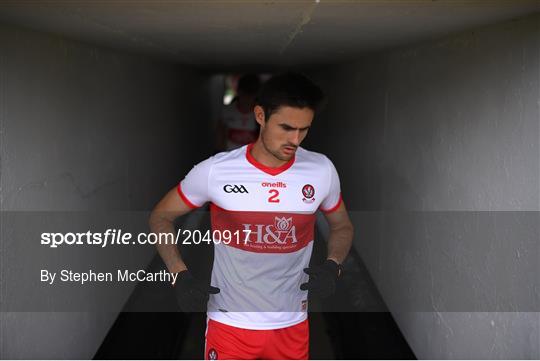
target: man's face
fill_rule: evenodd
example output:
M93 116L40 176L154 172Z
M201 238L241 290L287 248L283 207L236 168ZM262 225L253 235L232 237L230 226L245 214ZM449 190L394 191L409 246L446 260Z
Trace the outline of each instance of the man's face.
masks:
M262 107L256 105L255 110L256 121L261 125L261 137L262 143L266 150L278 159L285 161L290 160L294 155L297 148L306 136L314 116L314 112L309 108L298 108L287 106L282 106L265 121L264 111Z

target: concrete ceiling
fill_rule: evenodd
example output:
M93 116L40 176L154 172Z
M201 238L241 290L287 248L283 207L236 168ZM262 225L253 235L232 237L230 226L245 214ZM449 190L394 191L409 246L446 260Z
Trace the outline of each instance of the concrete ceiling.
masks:
M442 0L405 1L401 0L329 1L147 1L44 1L0 1L0 22L19 25L93 43L120 49L157 56L178 62L216 70L234 67L273 67L297 65L309 66L347 61L362 53L419 41L478 26L510 19L540 11L540 1L518 0L482 0L478 1Z

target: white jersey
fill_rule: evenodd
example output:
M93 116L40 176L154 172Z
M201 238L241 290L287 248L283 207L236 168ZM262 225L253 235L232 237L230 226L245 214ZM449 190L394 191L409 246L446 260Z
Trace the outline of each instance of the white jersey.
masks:
M258 136L258 130L256 121L252 110L250 112L244 113L239 110L236 101L223 107L222 114L222 121L226 129L226 149L231 150L255 141Z
M329 213L337 208L341 202L340 183L335 167L326 156L299 147L291 160L279 168L266 167L254 159L250 152L253 143L229 152L218 153L195 166L179 184L178 191L184 202L193 207L198 207L210 201L212 231L214 235L215 251L211 281L211 285L220 288L220 293L210 296L208 304L208 317L222 323L246 329L274 329L286 327L302 322L307 318L307 291L300 290L300 285L308 280L308 275L302 271L308 266L312 251L317 208ZM226 231L232 232L230 242L215 239Z

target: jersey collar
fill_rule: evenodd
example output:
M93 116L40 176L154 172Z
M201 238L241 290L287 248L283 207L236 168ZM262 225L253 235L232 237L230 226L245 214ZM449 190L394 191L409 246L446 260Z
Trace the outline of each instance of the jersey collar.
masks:
M295 160L295 155L286 163L278 167L270 167L263 164L259 162L252 156L251 151L253 147L254 143L249 143L246 149L246 157L247 161L257 168L264 172L273 176L275 176L281 173L290 168L293 164Z

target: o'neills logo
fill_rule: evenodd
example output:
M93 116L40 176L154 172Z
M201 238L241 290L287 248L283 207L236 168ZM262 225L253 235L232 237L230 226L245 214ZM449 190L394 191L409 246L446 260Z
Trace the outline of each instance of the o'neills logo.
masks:
M269 225L259 224L251 225L253 224L243 224L245 230L250 230L250 235L248 241L257 244L277 244L281 245L297 243L296 232L296 228L293 224L292 217L275 217L274 224Z
M261 183L262 187L277 188L286 188L287 186L285 182L278 181L280 182L263 182Z

